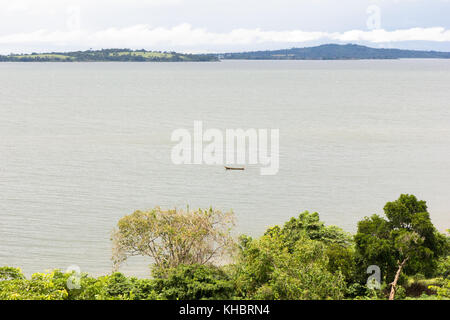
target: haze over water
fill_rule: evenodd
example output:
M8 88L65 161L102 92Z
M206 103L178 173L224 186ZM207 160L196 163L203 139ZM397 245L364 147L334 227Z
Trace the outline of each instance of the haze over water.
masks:
M237 232L258 236L269 226L282 223L306 210L319 212L322 220L354 233L357 221L374 213L381 213L385 202L397 199L401 193L411 193L427 201L433 222L442 231L450 226L450 60L388 60L384 61L226 61L219 63L0 63L0 265L20 266L27 274L54 268L65 269L71 265L79 265L83 271L97 275L111 272L111 231L121 217L138 209L149 209L155 206L184 208L213 207L223 210L233 209L237 218ZM258 166L250 166L247 171L226 172L222 166L172 164L170 156L174 143L170 141L172 131L181 127L192 131L196 120L202 121L205 128L280 129L280 172L274 176L261 176ZM127 273L142 276L149 275L148 259L131 259L123 269Z

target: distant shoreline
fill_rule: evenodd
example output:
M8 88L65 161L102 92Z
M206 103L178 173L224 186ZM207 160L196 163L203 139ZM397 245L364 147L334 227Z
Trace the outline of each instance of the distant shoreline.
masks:
M105 61L94 61L96 60L88 61L8 61L0 60L0 64L3 63L24 64L29 63L37 64L50 63L73 64L82 63L137 63L135 64L144 63L165 63L169 64L174 63L191 63L195 62L200 63L219 63L229 61L241 61L258 62L264 61L281 62L285 62L289 61L294 62L299 62L303 61L308 62L313 62L352 61L390 61L413 60L430 60L428 61L439 60L448 61L450 58L383 58L362 58L360 59L284 59L286 60L278 59L225 59L221 60L201 61Z
M450 52L426 51L394 49L373 48L354 44L341 45L335 44L328 44L314 47L296 48L277 50L256 51L227 53L199 54L192 54L162 51L156 51L121 49L107 49L82 51L21 54L0 55L0 62L219 62L225 60L310 60L318 61L327 60L387 60L410 59L450 59Z
M90 50L86 51L66 52L36 53L28 54L13 54L0 56L0 62L202 62L219 61L218 56L216 55L204 54L184 54L173 52L168 52L122 49L105 49L96 51Z

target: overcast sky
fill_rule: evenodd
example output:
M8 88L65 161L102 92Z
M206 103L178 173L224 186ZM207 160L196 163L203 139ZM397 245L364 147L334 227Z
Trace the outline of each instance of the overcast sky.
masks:
M172 50L186 52L216 52L301 47L325 43L357 43L377 47L390 47L450 51L450 0L215 0L24 0L0 0L0 53L9 53L59 51L111 48L126 48L156 50Z

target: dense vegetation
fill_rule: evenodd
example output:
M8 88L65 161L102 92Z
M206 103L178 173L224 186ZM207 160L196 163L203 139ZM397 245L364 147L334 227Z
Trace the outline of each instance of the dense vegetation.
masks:
M282 50L227 53L222 55L223 59L238 59L261 60L339 60L362 59L389 59L412 58L450 58L450 52L423 51L392 49L380 49L351 44L344 45L330 44L313 47L284 49Z
M195 61L218 61L217 55L210 55L182 54L174 52L147 51L143 49L134 51L129 49L104 49L102 50L94 50L59 53L60 52L44 53L40 54L38 53L19 55L13 54L0 56L0 61L7 62L90 62L113 61L119 61L124 62L128 61L137 62L172 62Z
M450 299L450 236L439 233L432 224L424 201L418 201L414 195L401 195L397 201L388 202L384 208L385 217L374 215L359 222L356 234L352 236L335 226L327 226L321 222L317 213L304 212L280 226L270 227L259 239L243 235L235 243L230 232L233 225L232 215L211 209L194 211L164 210L157 208L147 212L138 211L121 219L113 233L113 259L116 269L129 255L142 255L152 258L151 279L141 279L125 276L118 272L96 278L86 274L66 273L57 270L46 273L36 273L27 279L18 268L0 267L0 299L63 299L67 300L88 299L182 299L186 300L201 299ZM378 281L368 281L370 266L378 266L381 272Z

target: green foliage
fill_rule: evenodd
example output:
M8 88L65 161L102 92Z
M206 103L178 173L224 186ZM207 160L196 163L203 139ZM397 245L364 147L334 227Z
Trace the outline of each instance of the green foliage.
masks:
M6 266L4 267L0 267L0 281L5 280L11 280L24 279L24 276L19 268L8 267Z
M351 284L347 286L346 297L347 298L358 299L364 299L370 297L368 296L373 297L373 296L378 294L378 290L372 289L374 290L369 290L369 288L365 285L363 285L359 283L351 283Z
M80 275L79 282L79 288L68 288L68 279L73 276L73 273L63 273L57 270L46 273L36 273L32 275L30 279L20 278L0 281L0 300L110 300L157 299L157 295L153 290L153 286L148 284L151 280L144 279L128 278L119 273L115 273L109 276L103 276L96 279L84 274Z
M395 299L396 300L404 300L406 297L406 289L402 286L397 286L396 290Z
M354 251L353 247L344 247L340 245L336 244L330 244L325 249L325 253L328 258L328 263L327 267L328 271L334 274L340 272L343 276L345 280L348 284L355 282L356 275L356 267L354 257Z
M446 278L450 277L450 255L446 255L448 256L443 257L438 261L435 275L438 276L440 276Z
M324 222L320 221L319 213L310 213L306 211L297 216L299 218L292 218L287 222L285 224L281 230L281 234L283 235L288 246L291 247L300 239L304 238L305 236L312 240L317 240L327 244L338 244L346 247L352 243L352 236L336 226L325 226ZM273 232L270 228L266 233Z
M450 277L450 230L447 230L447 234L445 237L444 255L438 260L436 267L434 276L439 277L447 278ZM443 234L442 237L444 237Z
M426 296L431 296L436 294L436 290L430 288L438 287L442 287L444 284L444 278L429 278L427 279L424 275L420 274L416 274L416 275L408 277L404 284L406 291L406 295L409 297L413 297L418 298Z
M324 251L324 244L318 241L311 240L306 237L301 238L293 245L288 248L285 237L279 232L272 230L256 241L246 237L241 238L241 250L239 259L235 266L235 275L238 294L243 298L256 299L280 299L284 300L291 299L341 299L345 290L345 285L343 277L340 272L333 274L327 270L328 258Z
M441 286L430 286L429 288L433 290L436 290L437 294L437 299L442 300L450 300L450 279L445 279L444 282L445 283Z
M32 275L30 279L18 276L13 279L5 279L0 281L0 300L146 300L169 299L229 299L233 297L234 291L234 284L223 270L217 267L196 265L192 266L181 266L159 273L155 273L156 279L138 279L134 277L127 277L119 272L97 278L90 277L86 274L79 275L79 281L75 282L79 287L69 289L68 284L74 273L63 273L57 270L46 273L37 273ZM6 266L0 270L7 270Z
M109 296L114 297L121 297L119 298L131 297L133 296L134 286L133 282L131 280L120 273L113 273L108 279L106 286L106 292Z
M387 203L384 209L387 220L377 215L364 219L358 223L358 231L355 238L357 253L357 259L361 272L370 265L378 265L384 272L385 282L391 282L400 264L404 262L404 273L411 274L421 272L430 277L436 269L437 260L447 251L447 244L444 236L438 233L431 222L425 201L418 201L414 195L401 195L397 201Z
M352 235L335 226L327 226L321 221L318 213L310 213L306 210L296 218L292 218L281 228L276 226L267 230L266 235L279 233L290 252L292 252L298 241L305 238L321 242L324 246L325 253L328 258L328 271L334 274L340 272L344 277L347 283L351 283L354 281L355 267L354 255L352 245Z
M230 299L234 296L234 284L226 273L220 268L214 266L198 265L182 265L168 270L154 271L154 290L159 293L160 297L164 299L175 300L194 300L213 299L215 300Z
M49 273L36 273L32 275L30 281L22 277L16 277L12 279L0 281L0 300L62 300L68 298L68 293L65 287L61 285L60 278L62 274L58 271L54 271Z

